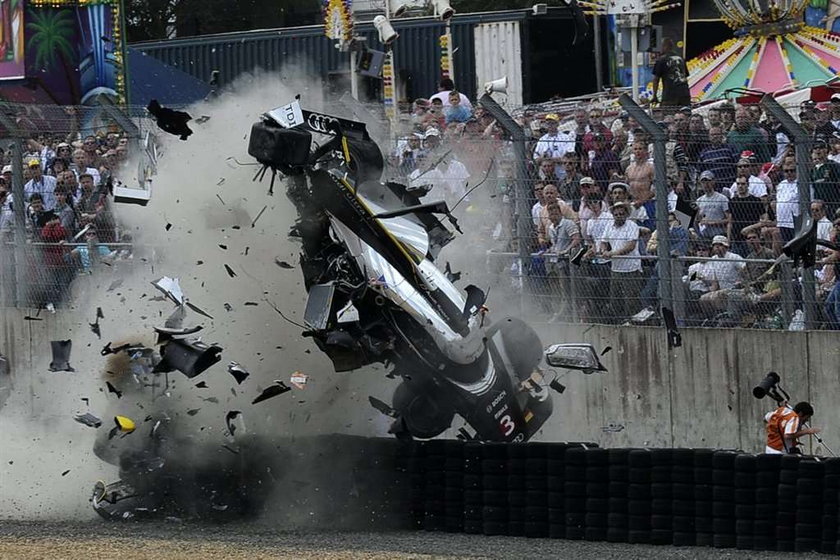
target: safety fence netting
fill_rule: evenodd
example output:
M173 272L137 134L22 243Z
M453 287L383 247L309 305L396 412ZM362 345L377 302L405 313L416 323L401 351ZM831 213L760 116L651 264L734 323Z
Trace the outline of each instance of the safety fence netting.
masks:
M105 102L94 107L15 104L0 104L0 283L0 306L12 307L53 308L66 306L71 285L78 277L90 274L98 266L112 266L131 261L132 237L119 220L119 202L143 203L149 199L148 185L156 170L160 147L155 138L155 122L144 107L118 107Z
M483 273L499 299L537 321L655 324L661 321L659 311L664 282L670 286L670 303L679 325L804 329L808 301L812 301L806 328L838 328L840 324L836 250L818 245L815 266L806 272L799 262L779 258L786 243L799 234L806 215L815 221L819 241L837 241L840 227L840 98L824 105L809 102L784 108L808 136L807 160L797 163L794 134L761 105L721 103L708 106L645 110L666 135L664 173L667 184L666 216L657 216L653 135L613 100L562 101L509 110L519 131L507 130L480 102L468 111L430 110L415 104L388 153L390 177L430 191L426 198L446 198L467 237L452 244L453 262ZM667 231L669 262L659 262L658 247L662 242Z
M796 161L794 135L761 105L718 104L647 112L666 134L663 168L667 183L667 216L657 216L653 135L611 99L600 97L593 100L567 100L506 110L507 121L480 101L461 110L431 108L416 104L394 121L390 140L380 143L387 163L383 179L403 182L425 194L424 201L445 199L451 212L450 229L461 230L437 258L459 287L472 283L491 290L489 306L537 321L657 324L665 292L679 325L786 329L839 328L840 300L836 250L818 245L813 269L780 257L784 245L799 234L805 215L813 219L819 240L836 243L840 229L840 101L784 107L809 138L807 161ZM88 262L122 252L131 241L121 229L113 187L124 176L139 177L139 191L155 170L160 153L153 134L156 126L145 108L6 105L2 109L3 178L0 182L0 233L2 237L1 304L42 307L63 295L68 279L88 269ZM19 144L26 220L22 235L18 229L13 202L14 143ZM658 262L664 232L669 248L668 262ZM50 225L43 213L59 216Z

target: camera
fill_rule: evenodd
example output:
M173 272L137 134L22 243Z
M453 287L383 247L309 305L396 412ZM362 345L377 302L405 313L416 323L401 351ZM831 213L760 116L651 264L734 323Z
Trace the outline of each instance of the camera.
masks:
M753 388L753 396L758 399L761 399L768 395L774 400L778 402L789 400L789 395L778 385L781 379L778 373L771 371Z

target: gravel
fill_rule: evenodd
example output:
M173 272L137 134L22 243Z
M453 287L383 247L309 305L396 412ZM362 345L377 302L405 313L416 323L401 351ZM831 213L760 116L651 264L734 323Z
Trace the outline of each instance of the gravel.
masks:
M164 523L131 523L121 524L27 521L0 521L0 560L32 560L36 559L93 560L118 558L122 560L201 560L216 559L245 560L358 558L370 560L435 558L562 559L681 560L750 559L760 555L761 559L809 560L825 557L817 554L795 554L697 548L685 548L539 539L534 539L423 532L391 532L387 533L279 530L261 523L213 525L174 522Z

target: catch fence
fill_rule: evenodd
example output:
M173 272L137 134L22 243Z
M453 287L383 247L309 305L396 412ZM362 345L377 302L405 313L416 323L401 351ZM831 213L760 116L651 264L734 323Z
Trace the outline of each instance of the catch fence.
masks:
M815 267L804 268L781 256L783 245L801 231L805 215L817 222L817 237L829 242L837 241L840 232L840 140L830 131L840 124L840 103L781 107L769 101L747 106L718 105L646 112L625 97L562 101L506 111L485 97L477 102L464 123L445 112L414 106L397 120L389 140L380 140L385 155L384 179L407 183L412 189L428 190L425 200L445 199L462 234L439 254L439 265L468 282L491 287L490 305L537 321L655 324L662 321L661 307L673 312L679 325L792 329L840 326L840 290L837 283L837 251L818 246ZM42 161L33 148L76 139L75 151L84 149L84 139L89 135L102 143L101 152L114 134L130 155L119 169L127 175L125 165L139 165L140 185L127 185L141 191L155 171L159 148L146 109L5 106L0 121L17 152L3 162L22 165L13 175L28 180L25 164L33 157ZM81 270L78 255L91 252L83 237L74 239L85 223L77 223L65 246L41 245L27 207L21 207L23 228L17 215L0 219L0 304L41 307ZM127 240L122 237L117 206L109 193L106 206L112 223L99 223L99 240L119 255ZM355 118L370 118L371 112L343 97L338 109ZM386 123L369 125L376 138L389 137Z

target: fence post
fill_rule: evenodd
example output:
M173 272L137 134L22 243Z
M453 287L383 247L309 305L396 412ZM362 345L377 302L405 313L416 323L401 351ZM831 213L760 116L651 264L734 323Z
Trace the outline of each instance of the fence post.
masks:
M526 146L528 139L523 130L505 110L488 94L484 94L478 101L496 121L503 130L510 136L513 143L516 173L515 192L515 228L518 247L519 263L519 268L523 281L523 292L526 285L526 267L530 260L529 242L532 226L530 209L528 203L530 192L528 171L526 165L529 157L527 153Z
M801 221L804 221L809 216L811 203L810 178L812 140L808 134L771 95L765 94L759 103L765 110L776 118L795 144L798 195ZM802 267L802 281L803 303L806 329L812 329L816 326L817 318L815 279L812 267Z
M654 149L653 157L654 163L654 184L656 196L656 225L658 246L657 251L657 268L659 275L659 284L660 306L674 310L671 275L672 277L670 238L667 201L668 195L668 187L666 173L666 152L667 132L660 127L629 95L623 94L619 99L620 104L639 124L653 139Z
M0 104L0 125L7 129L9 136L15 139L11 147L12 153L12 183L13 209L15 217L14 256L15 286L15 307L22 307L28 303L27 284L25 276L26 250L26 227L25 198L23 176L23 150L21 144L24 139L13 118L13 111L7 104Z

